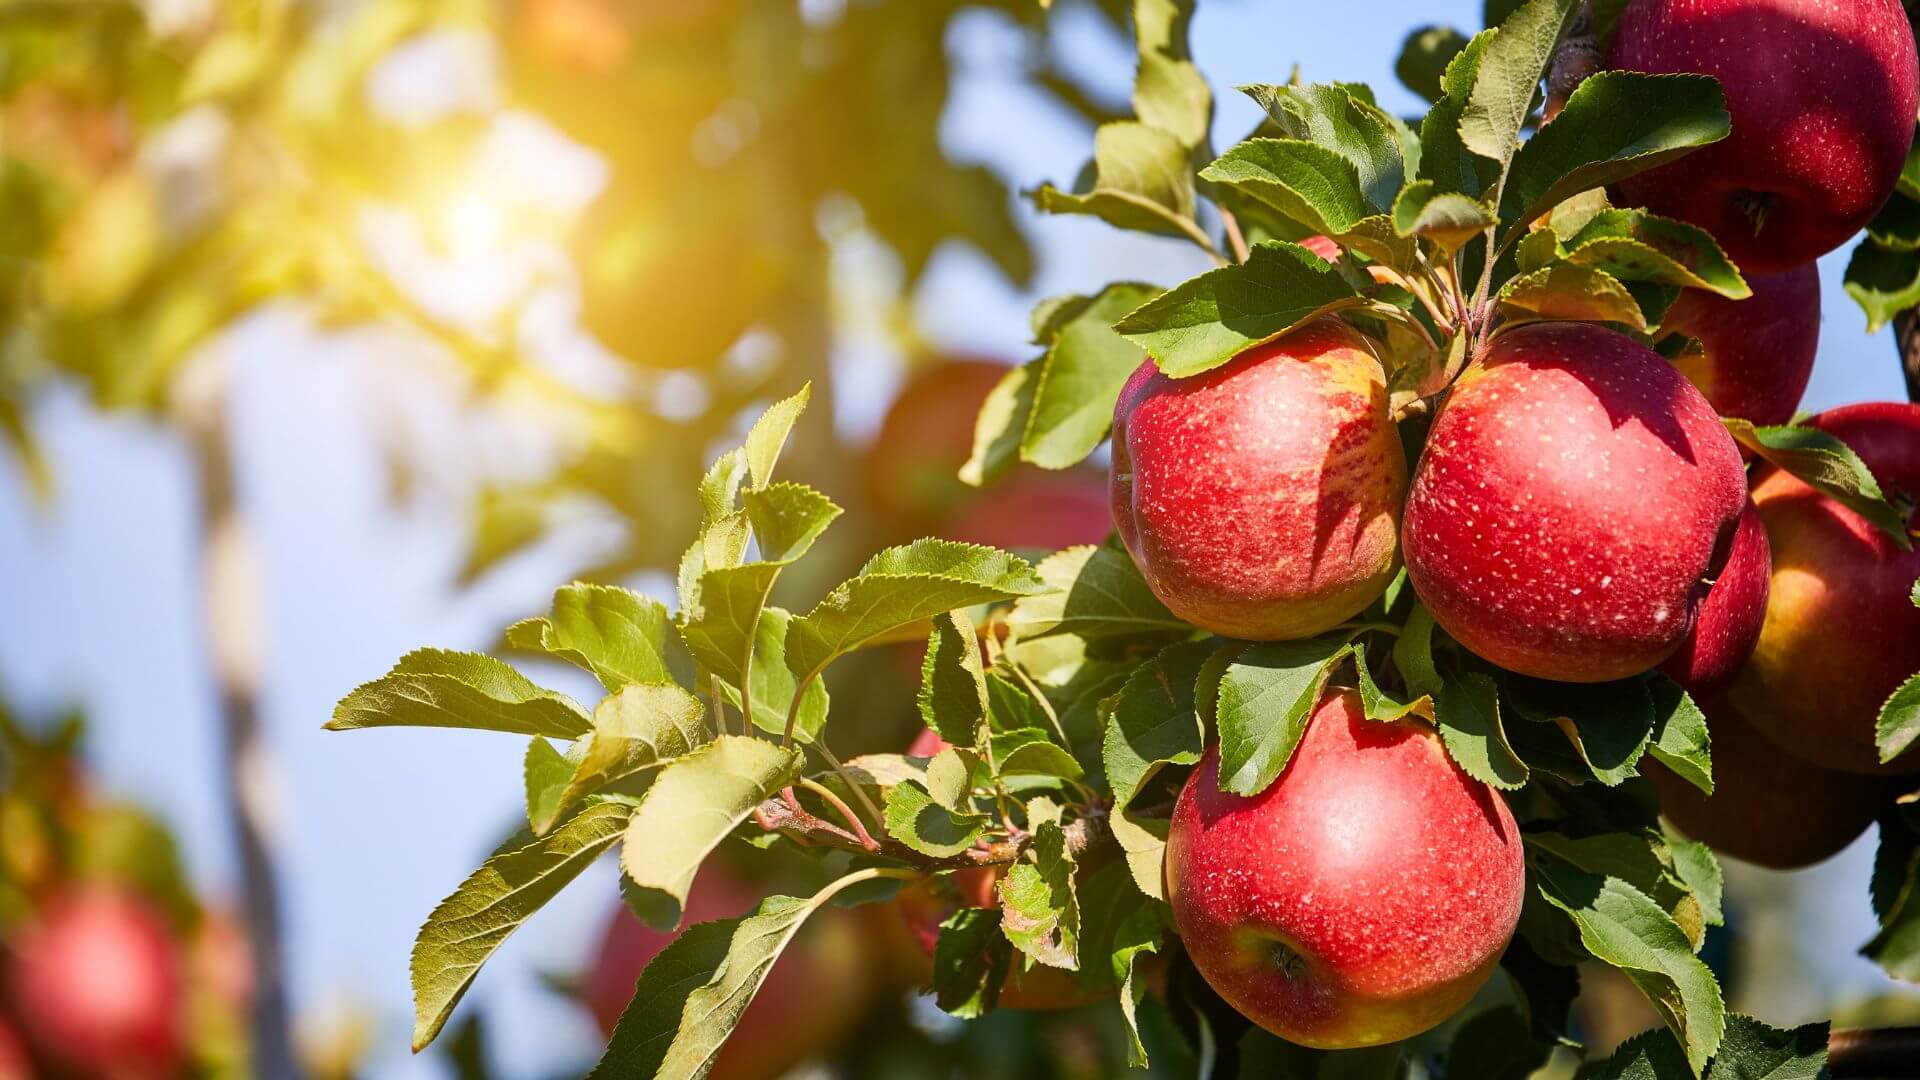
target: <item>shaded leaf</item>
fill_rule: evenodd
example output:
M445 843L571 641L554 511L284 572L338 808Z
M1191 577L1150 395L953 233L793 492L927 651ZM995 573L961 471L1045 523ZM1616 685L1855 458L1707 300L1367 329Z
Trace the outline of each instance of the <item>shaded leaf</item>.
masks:
M977 417L971 454L957 475L967 485L979 487L997 478L1019 459L1020 446L1030 419L1044 361L1043 357L1009 369L989 393Z
M1656 721L1646 751L1668 768L1706 794L1711 795L1714 787L1712 772L1708 723L1703 712L1684 690L1664 675L1658 675L1648 684Z
M934 628L923 657L921 686L917 698L921 721L947 741L958 746L974 746L987 719L989 703L985 669L975 626L965 612L958 610L934 616Z
M1904 682L1885 702L1879 714L1876 727L1876 743L1881 763L1890 762L1915 744L1920 738L1920 674L1916 674Z
M933 987L937 1006L949 1014L962 1019L979 1018L994 1007L1011 965L1013 948L1001 930L1001 909L962 906L941 925L933 956Z
M1502 289L1499 296L1502 312L1509 325L1542 320L1561 320L1618 323L1642 332L1647 325L1638 302L1625 285L1604 272L1566 262L1557 262L1547 268L1514 277Z
M1046 213L1091 215L1122 229L1185 237L1210 250L1212 242L1194 221L1194 179L1187 147L1169 133L1136 121L1117 121L1101 125L1095 134L1093 185L1087 191L1068 193L1046 183L1029 194L1035 207Z
M1037 816L1034 809L1039 799L1029 804L1029 827L1034 837L1026 858L1010 867L998 887L1002 915L1001 929L1013 946L1040 963L1069 970L1078 969L1080 916L1074 885L1075 863L1058 816L1058 807L1048 816Z
M1021 459L1048 469L1064 469L1080 464L1106 439L1120 392L1130 376L1146 358L1142 348L1113 332L1112 323L1161 292L1156 286L1134 283L1116 283L1109 285L1059 325L1039 371L1039 380L1020 446Z
M1565 244L1569 262L1603 271L1622 281L1656 283L1703 290L1737 300L1752 296L1752 290L1710 234L1696 226L1634 210L1602 210Z
M1458 249L1497 221L1490 208L1478 199L1457 193L1441 192L1433 180L1420 180L1408 185L1394 202L1392 212L1394 230L1401 236L1416 236L1431 240L1447 252Z
M1770 463L1791 474L1874 525L1904 550L1912 550L1905 511L1888 502L1870 469L1842 440L1817 428L1801 425L1758 427L1743 419L1723 417L1723 422L1736 441Z
M1006 621L1023 640L1064 632L1090 638L1141 633L1190 631L1190 627L1171 613L1153 593L1129 555L1110 547L1086 545L1064 549L1042 560L1035 569L1039 577L1055 591L1018 600Z
M1263 642L1244 649L1226 666L1219 684L1216 715L1220 749L1219 789L1244 796L1259 795L1279 777L1303 735L1335 665L1348 652L1345 635L1332 635L1301 641Z
M988 822L983 815L954 813L934 800L924 786L912 781L903 781L889 790L885 811L887 832L917 852L935 858L950 857L967 849L982 835Z
M1901 312L1920 305L1920 252L1893 252L1871 243L1856 245L1844 276L1844 288L1867 314L1868 333L1876 333L1888 324Z
M1395 64L1395 75L1413 92L1430 102L1438 102L1443 95L1442 78L1449 64L1467 44L1469 39L1459 31L1447 26L1427 26L1412 31L1405 40Z
M1497 685L1491 677L1474 671L1447 678L1435 698L1435 717L1443 743L1449 755L1469 776L1498 788L1514 791L1525 784L1530 771L1513 751L1502 726Z
M1127 807L1142 787L1163 765L1190 765L1198 762L1203 748L1203 727L1195 706L1195 686L1201 668L1214 649L1210 642L1193 642L1171 646L1140 666L1130 677L1112 704L1103 744L1103 758L1116 809Z

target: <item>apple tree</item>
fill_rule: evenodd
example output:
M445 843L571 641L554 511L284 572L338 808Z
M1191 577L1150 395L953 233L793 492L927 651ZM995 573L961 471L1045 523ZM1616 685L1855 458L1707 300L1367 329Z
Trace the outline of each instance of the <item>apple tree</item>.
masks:
M1413 121L1389 113L1366 85L1281 81L1243 87L1265 116L1224 151L1212 145L1214 94L1187 49L1190 3L1136 0L1133 116L1101 124L1079 182L1029 191L1036 208L1191 242L1217 265L1186 282L1121 282L1040 303L1031 321L1038 357L1007 372L979 414L967 480L987 485L1017 464L1072 469L1109 443L1114 538L1038 559L934 537L887 548L808 606L769 602L842 512L828 492L774 475L811 391L779 400L697 480L698 526L678 562L674 605L607 585L564 585L549 612L506 628L506 651L569 662L595 675L606 695L580 703L489 655L422 648L341 700L330 728L458 727L526 737L527 835L491 858L426 918L412 956L417 1046L431 1042L499 943L606 850L619 849L622 894L635 919L676 936L642 968L594 1076L706 1076L802 925L840 907L890 906L937 1007L963 1020L1050 1000L1112 1003L1136 1067L1174 1056L1220 1075L1517 1077L1581 1049L1569 1015L1587 963L1619 970L1665 1023L1579 1068L1594 1077L1892 1075L1915 1055L1820 1022L1785 1031L1730 1011L1700 946L1724 915L1718 851L1771 866L1809 865L1881 823L1873 899L1883 929L1863 951L1899 978L1920 972L1920 830L1911 792L1920 759L1920 557L1912 550L1920 479L1920 405L1872 403L1793 420L1811 358L1808 264L1862 229L1881 252L1920 110L1913 31L1894 0L1795 6L1756 0L1494 3L1478 35L1428 27L1409 37L1396 70L1432 107ZM835 667L861 650L924 641L917 709L928 733L903 752L836 756ZM743 845L812 857L830 877L805 895L771 895L740 917L688 922L693 881L718 850Z

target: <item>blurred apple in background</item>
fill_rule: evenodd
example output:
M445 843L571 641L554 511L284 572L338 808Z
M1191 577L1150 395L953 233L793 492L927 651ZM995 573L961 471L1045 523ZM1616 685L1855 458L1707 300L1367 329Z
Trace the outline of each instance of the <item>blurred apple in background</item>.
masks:
M183 1052L184 964L165 921L152 907L118 890L94 887L49 901L10 941L9 990L24 1031L35 1048L49 1060L75 1070L116 1080L168 1077L181 1068Z
M873 990L866 944L850 911L828 906L814 914L780 956L734 1032L719 1053L710 1076L722 1080L768 1080L841 1043L862 1019ZM604 1034L610 1036L645 966L678 935L649 928L622 902L616 905L579 993ZM701 868L690 891L683 926L749 914L757 906L765 890L740 878L722 862L710 858Z

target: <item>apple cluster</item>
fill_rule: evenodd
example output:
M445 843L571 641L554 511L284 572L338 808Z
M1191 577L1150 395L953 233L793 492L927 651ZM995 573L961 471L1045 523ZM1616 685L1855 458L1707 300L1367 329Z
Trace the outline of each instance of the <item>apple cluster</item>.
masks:
M1814 362L1820 314L1816 259L1855 235L1890 198L1913 140L1919 70L1907 17L1896 1L1632 0L1621 15L1607 59L1618 71L1713 74L1725 92L1732 137L1616 185L1612 200L1705 228L1750 276L1751 299L1684 292L1662 323L1694 344L1672 361L1639 339L1590 322L1495 323L1428 415L1396 408L1375 346L1350 323L1330 314L1186 379L1144 362L1121 391L1112 423L1111 497L1116 530L1153 593L1177 616L1225 638L1287 641L1335 632L1378 602L1399 570L1440 629L1480 663L1518 676L1586 685L1662 671L1700 700L1711 722L1717 787L1710 797L1650 761L1665 813L1677 828L1730 854L1771 866L1801 866L1832 854L1866 829L1886 795L1881 776L1920 771L1920 751L1880 761L1874 727L1883 701L1920 666L1919 553L1781 467L1748 460L1721 417L1778 425L1794 416ZM1368 720L1353 689L1326 690L1285 772L1252 797L1222 791L1216 746L1190 775L1174 811L1165 864L1166 892L1188 953L1217 992L1258 1024L1295 1043L1336 1049L1390 1042L1430 1028L1463 1006L1494 970L1518 922L1527 877L1519 829L1503 798L1454 764L1427 723ZM1920 405L1871 404L1835 409L1807 422L1850 446L1896 506L1920 496Z

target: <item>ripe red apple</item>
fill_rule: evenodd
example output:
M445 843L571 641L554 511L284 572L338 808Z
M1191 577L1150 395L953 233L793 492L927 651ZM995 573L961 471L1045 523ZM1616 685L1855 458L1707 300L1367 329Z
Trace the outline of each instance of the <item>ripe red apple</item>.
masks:
M1323 318L1275 341L1246 350L1224 366L1190 378L1171 380L1148 361L1135 372L1119 396L1114 419L1111 482L1113 518L1122 539L1155 594L1177 615L1213 632L1254 641L1311 637L1358 613L1380 595L1395 572L1399 509L1407 484L1404 452L1391 419L1382 369L1361 334L1337 319Z
M893 401L863 459L864 484L874 509L913 523L942 520L975 495L956 475L969 456L978 409L1009 369L1006 365L983 359L950 357L923 367L910 378Z
M1815 361L1820 319L1820 288L1817 268L1811 264L1780 274L1748 277L1754 295L1738 302L1701 290L1684 290L1662 318L1662 326L1698 340L1704 348L1673 361L1721 416L1739 417L1760 425L1784 424L1791 419L1805 391Z
M0 1080L33 1080L34 1068L24 1042L16 1030L5 1019L0 1019Z
M1526 885L1520 832L1507 806L1490 788L1468 777L1447 757L1435 732L1417 721L1384 723L1366 720L1355 691L1335 690L1322 700L1286 769L1269 789L1249 799L1218 789L1218 749L1210 749L1189 778L1175 806L1164 864L1168 897L1181 938L1196 967L1218 993L1249 1019L1288 1041L1319 1048L1349 1048L1393 1042L1428 1030L1461 1008L1490 977L1517 924Z
M43 1057L78 1072L121 1080L143 1080L174 1075L182 1065L183 1043L184 964L164 920L144 902L119 891L97 888L60 896L45 905L12 941L8 984L23 1032Z
M1773 547L1773 571L1765 624L1754 653L1727 690L1732 702L1761 733L1804 759L1829 768L1858 772L1920 772L1920 751L1910 751L1886 766L1879 763L1873 736L1879 709L1889 695L1920 667L1920 613L1909 597L1920 573L1920 551L1903 551L1866 521L1783 471L1769 468L1756 475L1753 497ZM1864 461L1885 491L1913 498L1920 495L1920 404L1873 403L1843 407L1819 415L1810 422L1846 442Z
M1624 9L1611 48L1610 67L1652 73L1703 72L1719 79L1733 123L1729 138L1619 184L1622 201L1709 229L1741 268L1764 273L1799 267L1840 246L1870 221L1889 198L1912 142L1920 100L1914 36L1899 0L1634 0Z
M1741 513L1727 556L1698 609L1694 629L1675 652L1659 668L1690 692L1697 694L1720 686L1732 678L1751 655L1759 639L1765 618L1772 563L1765 529L1751 501Z
M1774 869L1793 869L1819 863L1847 846L1873 823L1889 793L1886 781L1821 768L1784 751L1754 729L1737 710L1723 700L1710 698L1700 701L1709 721L1715 790L1710 797L1649 757L1641 765L1659 792L1662 813L1680 832L1725 854Z
M1330 262L1340 259L1341 249L1337 242L1329 237L1322 235L1314 235L1298 241L1299 245L1305 248L1321 258Z
M1434 423L1411 486L1404 519L1404 553L1411 582L1441 627L1476 654L1514 672L1567 682L1603 682L1647 671L1677 651L1692 631L1709 583L1722 570L1746 496L1742 455L1698 390L1652 350L1619 333L1584 323L1529 325L1497 337L1456 384Z
M838 1044L858 1025L872 989L862 940L847 910L829 907L815 913L777 961L718 1056L710 1076L724 1080L758 1080L783 1074L806 1060ZM608 1036L631 998L641 971L676 935L647 927L622 903L615 906L599 951L581 987L581 998ZM749 912L760 902L760 893L711 860L700 871L688 896L687 924L735 917Z

